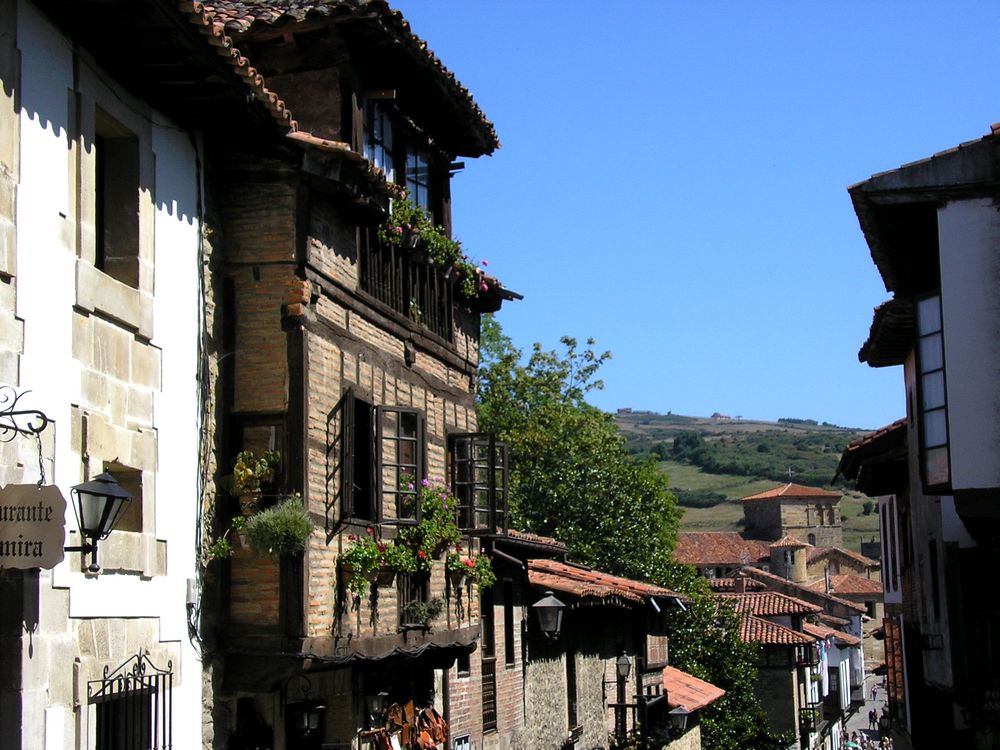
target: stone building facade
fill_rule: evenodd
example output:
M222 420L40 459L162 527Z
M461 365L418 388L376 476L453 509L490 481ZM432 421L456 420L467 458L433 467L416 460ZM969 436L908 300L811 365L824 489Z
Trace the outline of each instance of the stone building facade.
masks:
M843 546L843 537L840 510L840 493L790 483L773 489L742 498L746 527L745 534L748 538L774 541L786 536L793 536L813 546L836 547Z

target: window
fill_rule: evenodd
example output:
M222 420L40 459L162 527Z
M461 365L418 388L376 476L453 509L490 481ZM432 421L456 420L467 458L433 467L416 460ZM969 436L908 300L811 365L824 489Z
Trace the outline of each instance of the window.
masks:
M429 616L428 612L429 602L429 579L427 573L399 574L397 590L398 600L399 623L400 627L422 627L428 624Z
M822 504L817 504L816 509L818 521L820 526L823 526L825 517L824 513L824 509Z
M815 546L816 544L816 535L813 533L809 533L807 536L807 540L809 545Z
M139 143L136 135L98 108L95 114L94 154L95 158L95 266L117 280L134 288L139 287Z
M948 450L948 438L942 320L940 296L936 295L918 301L916 307L918 341L917 352L917 369L919 392L922 458L925 484L932 486L946 485L950 481Z
M119 531L143 532L143 512L142 472L115 462L104 462L104 471L111 473L122 488L131 494L132 498L119 518L114 528Z
M449 439L450 455L451 485L458 501L459 528L468 533L484 532L493 533L508 530L508 497L507 493L508 459L506 444L496 442L493 435L482 433L451 435Z
M431 169L430 158L425 152L417 150L407 152L406 161L406 186L409 198L412 203L424 209L430 216L434 217L435 213L430 194L431 184Z
M393 123L386 109L377 101L366 100L364 113L365 123L364 156L377 167L383 170L387 181L394 181L393 138Z
M458 677L469 677L471 672L471 661L469 652L463 651L456 657L456 668Z
M97 750L130 750L134 748L161 748L172 747L172 706L171 689L174 677L170 663L162 670L153 665L145 655L139 655L131 658L109 675L106 671L104 679L88 681L88 704L94 707L96 724L95 737Z
M404 407L373 406L349 389L327 417L326 474L326 501L328 509L339 506L341 518L369 522L413 524L419 519L418 488L424 477L425 449L425 430L423 413L416 409Z
M511 580L504 580L503 584L504 610L504 634L505 666L510 667L515 665L516 661L514 617L514 595L513 584Z

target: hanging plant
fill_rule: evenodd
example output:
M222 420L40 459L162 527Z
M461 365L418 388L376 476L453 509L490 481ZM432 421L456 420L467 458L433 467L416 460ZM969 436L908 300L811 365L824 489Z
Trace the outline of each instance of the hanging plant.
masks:
M446 548L459 542L461 537L456 521L457 500L443 484L441 480L430 480L424 479L418 491L422 519L414 525L404 527L398 532L397 543L408 547L415 552L417 570L430 571L432 559L439 557Z
M489 290L484 272L471 262L464 252L460 241L451 238L443 227L435 224L423 208L410 202L406 197L406 189L394 185L391 193L393 197L391 210L388 219L378 232L381 242L410 252L410 257L416 262L432 264L442 269L449 269L447 277L456 283L461 295L470 300Z
M301 496L294 495L273 507L249 517L246 523L246 536L250 548L259 554L294 554L304 551L307 540L315 528L302 502Z

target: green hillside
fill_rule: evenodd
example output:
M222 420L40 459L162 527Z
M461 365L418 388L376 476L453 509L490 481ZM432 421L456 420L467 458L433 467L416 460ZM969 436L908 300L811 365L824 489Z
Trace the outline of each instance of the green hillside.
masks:
M804 420L782 420L774 422L665 415L648 412L616 414L616 421L632 455L655 457L661 470L668 475L670 485L684 511L682 529L687 531L740 530L743 517L740 498L790 482L844 491L845 495L841 505L846 546L857 550L861 539L870 539L878 533L877 514L864 512L865 497L840 481L835 485L830 484L845 445L865 432Z

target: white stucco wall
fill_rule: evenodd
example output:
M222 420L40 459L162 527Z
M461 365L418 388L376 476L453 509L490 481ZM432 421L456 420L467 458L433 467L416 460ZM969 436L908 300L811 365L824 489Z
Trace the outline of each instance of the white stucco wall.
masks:
M30 3L20 2L17 14L17 46L21 54L20 179L17 188L17 317L24 321L24 350L20 362L20 389L30 389L32 405L53 418L54 453L46 456L46 476L70 499L70 487L82 481L81 437L72 430L73 416L94 397L83 389L87 366L80 361L79 321L98 319L128 342L133 373L140 356L159 370L156 386L137 385L129 374L122 382L109 380L107 419L123 431L135 430L153 438L156 466L143 476L143 492L154 498L152 520L145 519L136 544L160 562L132 575L108 570L97 578L83 575L73 555L41 577L40 607L47 629L30 659L44 660L57 645L61 663L53 670L29 664L25 673L24 748L74 747L76 721L72 702L61 703L66 683L72 682L81 623L105 622L112 641L107 659L119 663L138 649L158 650L173 657L173 747L198 747L201 743L201 668L187 637L185 597L187 579L195 576L198 420L197 346L199 319L199 218L196 153L189 135L116 88L113 73L98 69L85 55L76 61L84 72L75 82L73 46ZM130 294L145 296L152 308L153 328L150 340L116 321L75 311L80 283L77 148L70 92L86 78L101 81L102 92L88 91L86 96L113 96L100 104L125 122L141 121L156 192L145 194L144 232L153 249L152 277ZM141 406L111 403L122 394L144 398ZM28 466L23 481L35 481L38 469ZM67 529L75 529L75 515L67 509ZM151 625L146 630L131 626L140 621ZM120 455L108 448L110 459Z
M1000 299L996 291L1000 283L1000 213L991 200L977 199L950 203L938 210L944 340L946 364L948 423L951 451L952 486L955 490L1000 487L1000 393L995 387L996 375L1000 370Z

